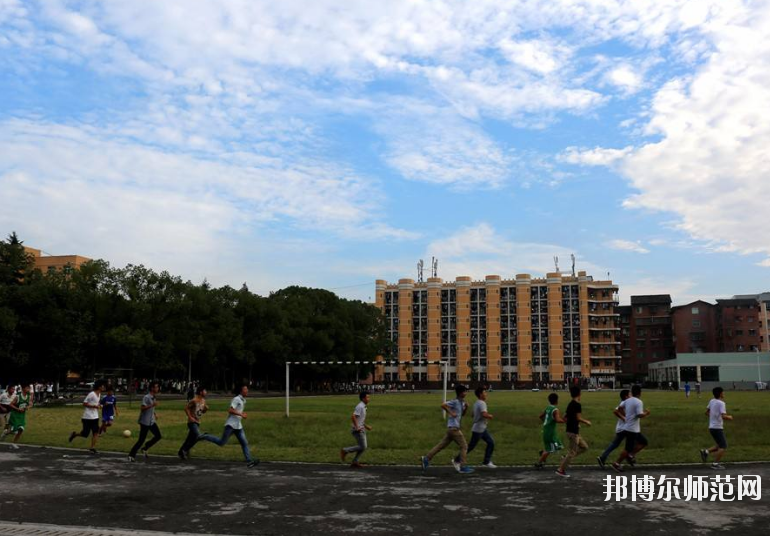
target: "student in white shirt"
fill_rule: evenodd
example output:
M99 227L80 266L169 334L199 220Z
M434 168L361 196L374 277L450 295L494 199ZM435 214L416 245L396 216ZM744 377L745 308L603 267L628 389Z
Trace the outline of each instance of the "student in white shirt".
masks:
M241 446L244 457L249 468L253 467L259 464L260 460L256 457L252 457L246 435L243 429L242 420L248 418L247 414L244 410L247 396L249 390L247 385L243 384L235 391L236 395L232 400L228 412L228 416L222 436L219 438L205 434L198 439L211 442L221 447L227 443L231 435L235 435Z
M650 411L645 409L641 397L642 390L640 385L633 385L631 391L631 395L623 404L623 411L625 418L625 425L623 429L626 441L624 449L621 453L617 461L612 464L613 469L622 473L621 463L625 460L633 467L635 464L636 456L640 451L648 446L648 439L641 433L640 420L650 415Z
M70 444L76 437L88 438L90 433L91 437L89 452L97 455L96 446L99 435L99 413L101 394L104 387L104 382L98 381L93 384L93 389L86 397L83 403L84 409L81 420L82 428L80 432L73 431L69 437Z
M360 402L357 405L351 417L352 425L351 432L357 442L357 446L347 447L340 450L340 457L344 463L347 454L355 452L356 454L350 466L358 469L363 466L358 460L363 453L367 448L367 431L371 431L372 427L366 424L366 414L370 396L368 392L360 392L359 397Z
M727 447L727 443L724 432L724 420L733 420L733 416L727 414L724 399L724 391L722 387L715 387L712 391L714 398L709 402L705 413L709 419L709 431L712 437L715 441L716 445L708 449L701 449L700 453L702 461L705 463L708 459L709 454L715 454L715 460L711 467L716 470L725 468L720 462L726 451Z

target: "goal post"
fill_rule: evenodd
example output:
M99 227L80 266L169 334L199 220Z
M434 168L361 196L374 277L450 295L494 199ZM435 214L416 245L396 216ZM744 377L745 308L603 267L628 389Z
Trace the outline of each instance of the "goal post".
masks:
M385 361L293 361L287 360L285 364L285 416L287 419L290 415L291 370L291 365L324 365L347 366L372 365L377 366L398 366L404 363L393 360ZM436 360L434 361L422 361L426 364L437 364L442 366L443 372L443 402L447 401L448 372L449 364L449 360Z

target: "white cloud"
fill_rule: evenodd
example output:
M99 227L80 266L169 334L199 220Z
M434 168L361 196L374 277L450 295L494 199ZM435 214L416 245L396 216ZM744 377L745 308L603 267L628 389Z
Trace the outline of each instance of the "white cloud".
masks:
M607 73L606 80L611 84L621 89L624 93L629 94L635 93L641 89L643 82L642 76L630 65L625 64L616 67Z
M711 18L705 29L714 49L707 62L692 75L671 80L655 94L645 132L660 139L629 150L598 149L568 152L564 160L591 165L614 165L639 193L626 200L625 206L674 213L679 219L677 227L695 239L706 242L722 251L732 251L744 254L770 254L770 234L756 231L766 226L768 179L770 171L767 149L770 145L770 119L758 111L770 109L770 5L764 1L751 10L735 9L735 4L727 2L720 18Z
M610 166L623 159L632 152L632 147L628 147L621 149L613 149L597 147L592 149L582 149L575 147L568 147L558 158L562 161L567 163L588 166Z
M666 294L671 294L673 305L679 305L693 302L699 299L713 299L713 296L704 296L693 293L697 283L691 279L685 278L660 278L645 276L634 278L628 274L621 276L613 282L618 283L619 289L620 304L629 305L631 296Z
M634 252L637 253L646 254L650 252L650 250L644 247L641 242L635 241L637 242L621 239L614 239L609 241L608 245L612 248L617 250Z
M430 243L425 250L425 258L437 257L439 261L439 275L449 280L459 276L470 276L475 280L482 280L487 275L498 275L507 279L515 278L517 273L528 273L534 277L543 277L546 273L554 271L554 255L560 258L563 271L569 262L570 254L575 253L577 258L577 269L597 275L605 271L580 257L578 253L564 246L526 242L517 242L501 234L490 224L482 222L459 230L453 234Z
M121 263L147 259L189 274L191 258L213 258L232 250L236 240L248 240L261 225L269 224L324 231L345 238L390 239L415 238L413 233L389 226L373 215L381 194L375 184L337 165L318 160L300 159L289 161L250 154L227 154L216 160L160 150L111 136L103 130L81 125L69 126L21 121L7 121L0 124L0 186L4 194L0 200L0 227L11 229L23 226L34 239L79 247L84 254L95 249L100 255ZM187 256L179 256L179 251L188 251Z
M379 119L378 131L387 141L387 149L384 157L387 163L397 170L407 179L436 184L446 185L456 190L467 190L479 187L500 187L509 176L513 157L473 123L469 122L458 116L451 110L436 109L423 106L408 106L399 113L393 113L395 105L391 104L387 119Z

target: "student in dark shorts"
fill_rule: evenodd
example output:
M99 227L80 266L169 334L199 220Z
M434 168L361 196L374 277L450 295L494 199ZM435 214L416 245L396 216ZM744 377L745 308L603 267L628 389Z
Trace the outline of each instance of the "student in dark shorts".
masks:
M649 444L646 438L641 432L640 420L650 415L650 410L645 410L641 397L642 390L640 385L634 385L631 390L631 397L626 400L623 405L625 420L624 432L626 441L624 449L621 453L617 461L612 464L613 469L622 473L621 463L626 460L631 466L635 465L636 455Z
M582 417L581 390L579 386L570 386L570 393L572 400L568 405L565 413L567 434L569 446L567 455L565 456L556 472L560 476L565 477L569 477L566 470L573 459L587 450L588 446L584 439L580 435L580 423L591 426L591 422Z
M77 437L87 438L91 435L89 453L96 454L96 446L100 431L99 422L99 411L102 391L105 384L101 381L94 382L93 390L88 394L83 403L84 409L81 420L82 428L80 432L73 431L68 438L70 443Z
M726 451L728 445L724 432L724 420L733 420L733 416L727 414L724 399L724 391L722 387L715 387L712 392L714 397L709 403L706 409L706 414L709 418L709 431L716 444L712 447L708 449L701 449L700 453L702 461L705 463L708 459L709 454L715 454L715 460L711 468L717 470L725 468L720 462Z

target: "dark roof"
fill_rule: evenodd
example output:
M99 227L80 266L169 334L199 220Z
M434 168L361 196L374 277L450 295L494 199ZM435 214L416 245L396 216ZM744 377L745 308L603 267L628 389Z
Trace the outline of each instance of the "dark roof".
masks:
M711 303L704 300L698 300L685 304L679 305L672 307L672 311L687 307L689 307L693 306L697 304L703 304L710 307L714 307L716 305Z
M616 306L614 309L617 314L624 315L630 315L631 313L631 306L629 305L625 305L623 306Z
M656 305L661 304L670 305L672 301L670 294L661 294L659 295L653 295L631 296L631 306L639 305L643 305L650 304Z

